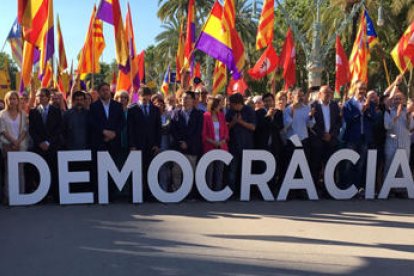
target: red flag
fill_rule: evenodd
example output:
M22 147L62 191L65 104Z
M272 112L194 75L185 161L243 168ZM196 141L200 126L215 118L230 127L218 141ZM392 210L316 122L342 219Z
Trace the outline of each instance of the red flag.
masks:
M140 82L145 84L146 83L145 72L145 51L142 51L138 56L138 70L139 74Z
M253 68L248 70L248 74L253 78L256 79L260 79L264 77L268 74L274 71L277 67L279 62L279 58L272 45L269 45L262 55Z
M237 93L239 93L243 95L243 96L245 95L245 91L248 89L248 85L247 84L244 80L243 78L236 80L233 78L232 78L229 83L228 87L227 88L227 94L230 95Z
M194 77L198 77L198 78L202 79L201 76L201 66L199 62L196 62L195 66L195 70Z
M116 92L117 80L117 75L115 71L114 70L111 83L110 88L111 92L114 93Z
M295 85L296 81L296 53L293 36L291 29L289 28L288 32L287 33L286 38L280 57L280 64L283 68L283 76L285 80L285 89L287 89Z
M335 92L339 92L340 91L340 87L349 83L350 81L350 72L348 59L344 50L341 43L340 38L338 35L336 38L336 73L335 88Z

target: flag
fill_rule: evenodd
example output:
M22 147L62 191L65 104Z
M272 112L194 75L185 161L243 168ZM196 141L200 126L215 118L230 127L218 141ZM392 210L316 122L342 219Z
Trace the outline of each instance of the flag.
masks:
M243 96L245 95L245 91L248 89L248 85L247 84L244 80L245 79L241 78L237 80L233 78L232 78L227 88L227 94L230 95L237 93L239 93L243 95Z
M404 72L413 68L414 62L414 21L408 28L404 33L397 44L392 51L391 54L400 72Z
M181 82L181 75L184 64L184 55L185 41L185 37L183 31L183 22L184 24L183 18L181 21L179 38L178 43L176 58L176 80L177 82Z
M228 24L223 24L222 17L223 19L223 7L218 0L217 0L213 6L212 10L202 30L195 47L197 49L224 63L228 69L232 72L235 77L240 77L240 73L237 68L235 58L233 52L231 40L231 31L228 27Z
M145 51L143 51L139 54L138 59L138 66L139 78L141 82L142 83L146 84L145 69Z
M7 41L10 43L13 60L15 61L19 68L21 68L22 64L23 46L22 34L22 30L20 24L19 24L17 19L16 19L12 26L12 27L7 37Z
M64 44L64 42L61 30L59 17L57 17L57 30L58 42L59 60L59 68L62 70L64 70L68 68L67 62Z
M236 66L236 71L231 70L234 79L239 79L241 76L239 72L241 72L244 66L245 62L244 46L242 41L236 29L236 17L235 4L234 0L226 0L224 5L224 9L222 21L225 26L230 30L230 38L231 46Z
M343 86L349 83L350 79L350 74L349 65L348 61L347 56L342 46L339 35L336 38L336 68L335 89L335 93L339 93L341 86Z
M50 5L53 0L18 0L18 21L23 28L24 39L37 47L41 47L43 41L44 34L47 30L47 21L49 20L49 16L48 16Z
M194 77L198 77L198 78L202 79L201 68L200 62L196 62L195 67Z
M378 43L378 37L374 27L374 24L369 15L367 10L365 9L364 13L365 17L366 27L367 36L369 47L370 49Z
M185 46L184 53L184 68L189 69L192 64L192 53L194 49L195 39L195 0L189 0L188 5L187 19L186 34Z
M212 94L215 95L219 93L220 91L225 85L227 81L227 71L226 67L222 62L218 61L216 61L216 62L213 75L213 81Z
M261 14L259 21L258 29L256 39L256 49L258 50L264 48L272 43L273 39L273 30L275 18L274 15L274 0L264 0L264 1Z
M80 54L78 65L78 74L96 73L100 71L99 59L105 47L105 42L103 34L103 25L102 21L96 18L96 7L94 7L91 17L88 31L86 37L85 42Z
M48 62L44 71L42 78L41 87L44 88L48 88L50 86L51 82L53 79L53 69L50 62Z
M253 68L248 70L248 74L253 78L256 79L260 79L264 77L272 72L278 67L279 63L279 58L272 45L273 44L270 44L262 55L257 62Z
M170 65L168 65L167 71L165 73L162 86L161 87L161 92L165 95L163 96L168 96L170 80Z
M47 19L44 25L42 35L41 33L42 38L41 43L39 48L41 56L40 57L40 61L39 66L40 70L40 74L43 75L46 65L49 60L53 58L54 52L54 21L53 4L53 0L43 0L48 2L48 6Z
M351 76L351 80L352 84L359 80L368 83L368 60L369 54L367 34L367 26L365 23L365 13L362 13L361 19L356 38L354 43L349 62Z
M132 80L132 85L131 83L132 88L136 91L140 88L139 67L139 60L136 49L134 33L132 19L132 15L129 3L128 4L128 8L126 18L125 27L126 35L128 40L129 54L131 61L130 79Z
M127 66L128 60L128 49L126 35L123 24L122 19L122 15L119 0L101 0L99 6L97 14L97 18L101 19L105 22L114 26L115 39L116 53L116 60L119 65L123 66Z
M286 90L295 85L296 81L296 53L293 36L291 29L289 28L288 33L287 31L286 39L284 43L280 57L280 65L283 69L283 75L285 82L285 88Z
M26 41L25 40L23 49L22 68L22 81L25 87L29 86L31 78L33 65L34 61L34 57L35 47L30 43Z
M5 94L11 89L11 83L9 71L9 66L7 58L4 59L3 67L4 68L0 69L0 99L4 99Z

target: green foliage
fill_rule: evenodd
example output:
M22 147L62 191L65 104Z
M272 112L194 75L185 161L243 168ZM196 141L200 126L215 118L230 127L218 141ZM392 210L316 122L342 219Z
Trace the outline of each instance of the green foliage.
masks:
M11 83L11 88L12 90L16 90L16 75L19 71L19 70L16 64L12 59L7 53L1 52L0 55L0 68L3 69L6 64L8 65L8 69Z

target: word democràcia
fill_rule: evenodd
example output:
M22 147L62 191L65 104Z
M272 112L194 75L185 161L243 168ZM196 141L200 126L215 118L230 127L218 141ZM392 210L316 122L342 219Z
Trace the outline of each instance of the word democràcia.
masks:
M212 162L217 160L229 165L233 157L230 153L220 150L213 150L202 156L194 172L188 159L182 154L176 151L165 151L157 155L152 161L148 169L148 183L150 191L157 200L166 203L176 203L185 199L192 189L194 181L199 192L204 199L211 202L219 202L228 200L234 193L227 185L220 191L212 191L206 183L205 177L206 169ZM316 189L312 179L308 163L303 149L298 148L294 151L276 200L267 184L273 177L276 171L276 162L274 157L270 152L262 150L244 150L242 157L242 167L240 189L240 201L250 201L250 188L255 184L265 201L285 201L289 191L300 189L305 190L310 200L318 200ZM41 201L48 193L51 183L51 174L48 166L42 157L32 152L9 152L8 159L9 203L13 206L32 205ZM98 198L98 204L108 204L108 180L110 175L118 189L122 190L128 178L132 173L132 203L143 203L142 172L142 151L131 151L121 170L118 169L108 152L97 152ZM69 171L69 163L91 161L92 155L91 151L64 151L58 152L58 171L60 204L94 204L94 196L93 192L71 193L69 188L71 183L90 183L90 171ZM398 188L406 189L410 199L414 198L414 183L407 156L404 150L397 150L378 197L380 199L387 199L391 189ZM334 199L343 200L354 198L358 191L356 186L352 185L346 189L339 189L336 184L334 178L335 169L339 163L346 160L356 164L361 156L351 149L343 149L334 153L327 162L324 173L324 180L327 191ZM161 188L158 181L158 171L165 162L175 162L181 167L183 174L182 184L179 189L173 192L168 192ZM30 194L22 194L19 190L18 166L22 163L29 163L35 166L40 174L40 182L38 188ZM368 150L367 161L365 199L375 199L375 189L377 158L377 150ZM261 174L252 174L252 161L260 161L266 163L266 170ZM294 178L298 169L301 173L302 178ZM403 176L395 177L400 167Z

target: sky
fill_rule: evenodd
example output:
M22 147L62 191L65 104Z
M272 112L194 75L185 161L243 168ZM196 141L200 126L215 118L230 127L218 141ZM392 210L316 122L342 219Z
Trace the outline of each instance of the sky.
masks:
M76 58L83 45L94 4L98 5L100 0L54 0L55 26L55 40L57 39L56 28L56 17L59 13L60 22L63 35L68 63L73 59L76 66ZM138 52L155 43L155 38L157 34L161 32L161 22L156 15L158 8L158 0L129 0L132 15L136 46ZM0 4L0 41L2 47L4 42L17 15L17 0L2 0ZM106 45L103 55L103 61L110 63L115 57L114 34L113 26L104 23L104 34ZM120 0L124 24L127 8L127 0ZM7 43L4 49L5 52L10 54L10 45ZM55 51L57 51L57 40L55 43ZM56 57L59 55L55 52Z

